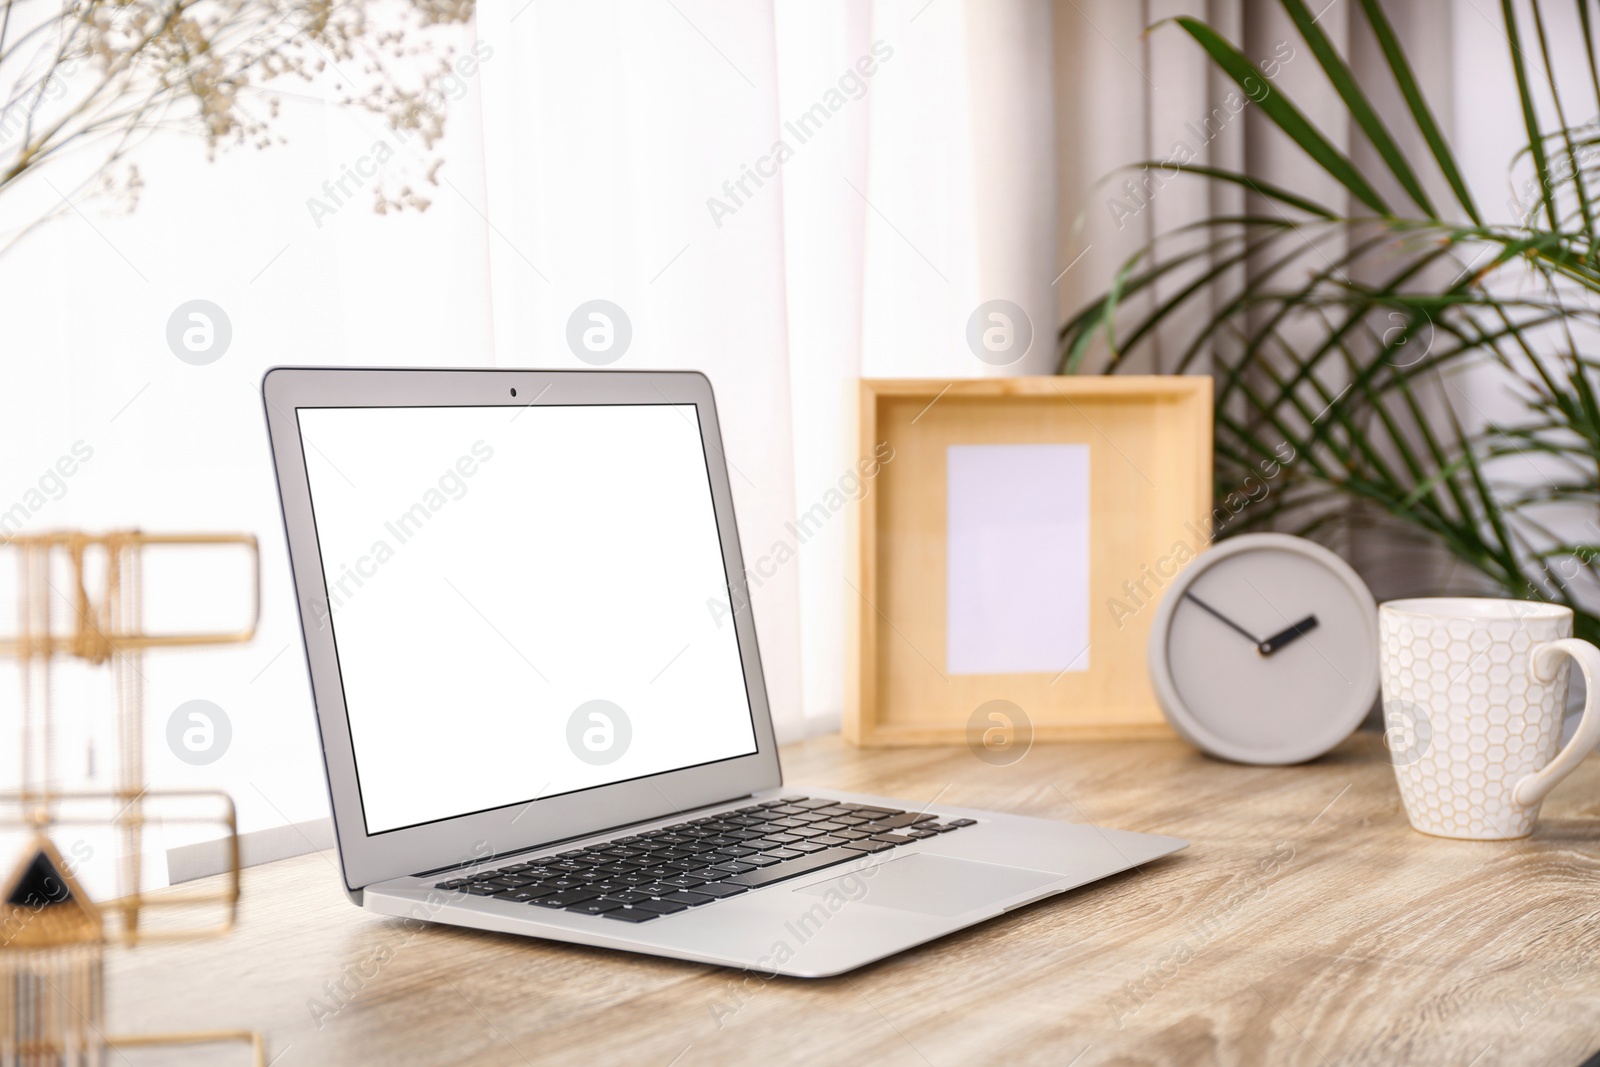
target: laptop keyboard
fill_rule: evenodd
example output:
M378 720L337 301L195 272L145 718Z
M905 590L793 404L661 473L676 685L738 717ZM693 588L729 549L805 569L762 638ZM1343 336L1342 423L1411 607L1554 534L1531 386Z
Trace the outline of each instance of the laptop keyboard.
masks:
M438 883L436 888L636 923L647 922L813 872L975 824L968 818L942 820L938 815L798 796L770 801L715 815Z

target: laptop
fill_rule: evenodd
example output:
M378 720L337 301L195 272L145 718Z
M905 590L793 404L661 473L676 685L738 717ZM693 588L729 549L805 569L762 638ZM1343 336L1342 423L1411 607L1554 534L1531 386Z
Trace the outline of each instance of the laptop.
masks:
M900 799L783 781L748 594L721 431L710 381L695 372L272 368L261 385L324 760L343 885L352 902L374 913L800 977L834 976L1041 899L1149 862L1186 846L1181 839L959 807L936 798Z

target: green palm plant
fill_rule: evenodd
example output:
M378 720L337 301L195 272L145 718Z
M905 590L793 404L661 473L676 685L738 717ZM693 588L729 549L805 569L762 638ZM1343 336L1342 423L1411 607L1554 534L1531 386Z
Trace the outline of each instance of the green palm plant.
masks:
M1163 235L1118 269L1105 294L1067 321L1059 335L1060 373L1127 370L1160 330L1183 324L1190 337L1172 372L1211 371L1217 378L1216 437L1218 499L1223 500L1259 471L1283 469L1277 492L1244 510L1223 532L1266 525L1308 535L1345 514L1338 504L1355 501L1428 535L1511 596L1561 602L1576 610L1578 635L1600 640L1600 618L1578 605L1572 579L1600 577L1600 524L1586 523L1593 537L1562 535L1575 518L1600 518L1600 401L1594 381L1600 362L1582 353L1582 339L1600 318L1600 124L1572 125L1550 61L1546 24L1537 0L1531 6L1532 41L1524 41L1510 0L1501 5L1528 141L1514 161L1531 165L1533 194L1526 217L1506 226L1486 222L1378 0L1358 0L1426 153L1410 160L1303 0L1279 0L1351 119L1381 162L1381 174L1365 173L1276 88L1265 93L1251 60L1205 23L1186 17L1174 20L1356 207L1342 210L1238 172L1208 166L1148 163L1247 190L1247 208ZM1461 370L1488 363L1520 400L1521 414L1507 421L1483 417L1454 379ZM1536 56L1557 120L1551 129L1542 126L1528 56ZM1587 47L1592 106L1600 111L1600 65ZM1586 39L1592 26L1586 0L1576 4ZM1449 193L1436 204L1427 186Z

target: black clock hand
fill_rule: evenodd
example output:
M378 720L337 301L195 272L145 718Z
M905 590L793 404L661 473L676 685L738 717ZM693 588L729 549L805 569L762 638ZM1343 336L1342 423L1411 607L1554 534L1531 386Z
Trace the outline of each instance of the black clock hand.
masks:
M1263 642L1214 608L1190 592L1185 591L1184 596L1205 611L1247 639L1261 652L1263 648Z
M1287 645L1318 626L1318 621L1315 615L1309 615L1303 620L1270 637L1259 643L1258 649L1263 656L1270 655Z

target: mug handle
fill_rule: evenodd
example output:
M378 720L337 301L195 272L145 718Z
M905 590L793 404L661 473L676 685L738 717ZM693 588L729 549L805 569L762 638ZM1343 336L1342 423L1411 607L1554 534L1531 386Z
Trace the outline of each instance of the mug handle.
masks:
M1580 722L1572 738L1549 764L1542 769L1521 779L1513 789L1513 799L1518 805L1530 807L1543 801L1550 791L1580 765L1600 740L1600 669L1600 648L1584 640L1566 638L1536 646L1530 655L1529 672L1536 680L1547 683L1554 680L1560 654L1570 655L1580 669L1586 682L1586 701Z

